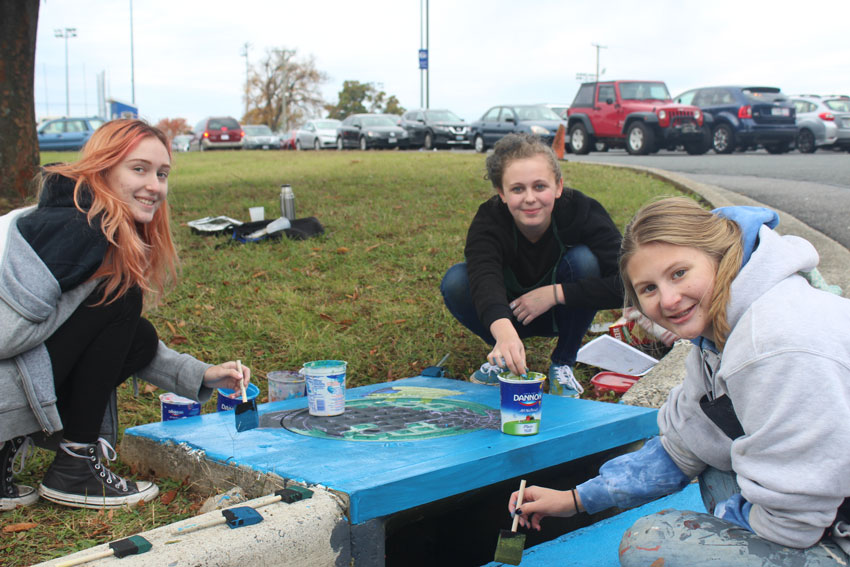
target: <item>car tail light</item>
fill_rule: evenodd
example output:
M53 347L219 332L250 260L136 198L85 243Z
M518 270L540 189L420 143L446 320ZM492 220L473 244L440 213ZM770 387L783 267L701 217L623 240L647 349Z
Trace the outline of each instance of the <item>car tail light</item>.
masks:
M746 105L740 107L738 111L738 118L752 118L752 108L750 105Z
M203 137L205 138L209 138L210 136L210 132L205 130L203 133Z
M818 115L820 119L824 120L825 121L834 121L835 118L833 114L829 112L823 112Z

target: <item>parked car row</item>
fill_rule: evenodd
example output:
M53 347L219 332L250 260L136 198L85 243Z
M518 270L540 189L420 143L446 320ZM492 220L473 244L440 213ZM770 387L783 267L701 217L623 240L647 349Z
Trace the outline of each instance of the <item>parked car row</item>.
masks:
M468 124L448 109L413 109L401 115L356 113L342 120L314 119L284 134L276 134L266 125L241 125L234 117L204 117L189 134L174 136L172 151L205 151L213 149L324 149L421 148L428 149L459 147L484 152L509 132L526 132L537 136L551 145L561 125L566 131L565 150L579 154L622 147L632 154L644 155L663 149L680 149L696 155L712 150L719 155L763 147L770 153L781 154L795 147L802 153L811 153L822 147L850 151L850 95L784 95L779 88L760 86L721 86L692 89L672 98L662 81L601 81L582 84L571 104L502 105L490 107L480 119ZM50 119L37 127L39 145L41 150L79 150L104 121L96 117Z

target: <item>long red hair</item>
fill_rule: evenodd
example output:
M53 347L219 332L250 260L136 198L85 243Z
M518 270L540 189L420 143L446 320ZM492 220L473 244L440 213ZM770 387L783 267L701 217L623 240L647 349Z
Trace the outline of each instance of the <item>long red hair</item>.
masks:
M135 221L127 204L120 199L106 181L108 172L123 161L128 154L145 138L154 137L163 144L171 160L171 148L167 136L160 130L138 119L119 119L108 122L97 129L82 149L81 157L76 163L51 165L44 168L45 172L63 175L75 181L74 200L77 209L86 213L90 225L99 214L101 229L110 244L101 265L91 279L104 278L102 285L104 301L113 301L135 286L145 290L148 300L155 300L163 294L169 282L176 278L177 256L170 230L169 208L166 201L156 212L151 222L142 224ZM85 187L91 192L92 204L87 212L81 204L81 194Z

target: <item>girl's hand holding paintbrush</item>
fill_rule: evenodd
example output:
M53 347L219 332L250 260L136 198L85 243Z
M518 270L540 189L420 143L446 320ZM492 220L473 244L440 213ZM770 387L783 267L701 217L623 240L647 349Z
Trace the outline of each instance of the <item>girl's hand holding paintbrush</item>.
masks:
M205 386L212 389L219 388L230 389L237 392L240 391L240 380L246 387L250 382L251 373L249 368L243 365L241 367L241 372L238 370L236 361L230 361L208 368L204 375L203 381Z
M526 528L531 527L539 531L541 530L540 522L545 516L570 517L582 511L581 502L575 490L560 491L537 486L530 486L524 489L523 502L520 507L519 518L520 525ZM517 511L516 506L518 490L511 495L509 502L509 511L513 516Z

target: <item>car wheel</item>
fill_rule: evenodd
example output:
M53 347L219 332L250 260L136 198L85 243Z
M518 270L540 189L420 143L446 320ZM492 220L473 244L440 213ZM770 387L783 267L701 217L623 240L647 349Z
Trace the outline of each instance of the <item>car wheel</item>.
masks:
M482 136L477 134L474 139L474 149L479 153L485 153L487 148Z
M426 132L424 138L424 148L427 150L432 150L434 147L433 138L433 134L430 132Z
M734 135L731 127L726 124L720 124L714 129L712 139L712 145L715 152L719 154L728 154L733 152L735 148Z
M589 154L590 148L590 140L585 126L581 123L576 123L570 130L569 139L569 143L572 153L579 155Z
M814 134L808 129L804 128L798 132L796 143L798 151L802 153L814 153L817 148L815 141Z
M771 154L783 154L789 151L790 147L790 142L779 142L771 144L767 144L763 147Z
M321 147L318 138L316 138L315 140L314 138L313 149L316 151L320 151Z
M365 136L361 136L359 143L360 149L360 150L365 151L369 149L367 140Z
M344 147L343 141L341 137L338 137L336 141L337 150L341 151L342 149L343 151Z
M652 152L655 147L654 132L644 122L636 121L631 124L628 129L626 135L626 148L629 154L636 155L646 155Z

